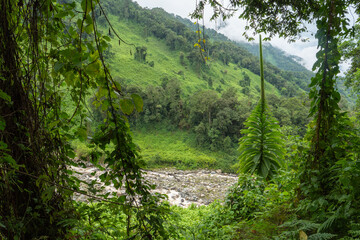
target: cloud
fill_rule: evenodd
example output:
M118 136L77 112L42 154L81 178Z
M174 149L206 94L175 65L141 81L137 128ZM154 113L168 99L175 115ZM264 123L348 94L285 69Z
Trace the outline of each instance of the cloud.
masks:
M311 70L313 65L316 61L317 43L316 39L311 35L312 26L309 26L310 32L305 36L309 38L308 42L297 41L293 43L289 43L288 40L276 37L272 39L269 43L273 46L278 48L290 55L294 55L299 57L303 59L301 63L303 65L308 69ZM234 17L226 21L227 23L225 27L217 30L227 36L230 39L236 41L247 41L243 35L245 31L246 21ZM251 32L248 33L251 34Z

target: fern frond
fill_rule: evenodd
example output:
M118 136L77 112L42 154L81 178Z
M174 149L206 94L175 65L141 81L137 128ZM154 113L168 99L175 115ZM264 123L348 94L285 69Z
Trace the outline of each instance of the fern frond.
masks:
M332 239L338 235L327 233L315 233L317 234L313 234L308 237L308 240L328 240Z
M299 227L298 230L303 230L301 231L307 232L315 230L319 228L320 224L312 222L313 221L305 220L298 220L297 224L298 224Z
M331 228L336 220L340 218L341 216L337 214L339 212L336 212L323 223L321 225L318 230L318 233L324 232L326 230Z
M352 223L351 226L351 230L348 231L348 232L353 238L360 239L360 223Z

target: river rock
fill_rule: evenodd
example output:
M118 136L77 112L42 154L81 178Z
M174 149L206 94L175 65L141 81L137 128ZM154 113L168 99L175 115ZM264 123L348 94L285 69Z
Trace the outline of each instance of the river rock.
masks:
M146 181L157 186L154 192L168 195L168 200L171 205L176 205L184 207L188 207L192 204L199 205L207 205L211 203L215 200L223 200L229 187L237 182L238 178L236 174L230 174L222 173L221 170L211 171L207 170L185 171L170 169L160 169L155 171L143 171L143 176ZM71 167L73 171L78 172L73 174L80 179L89 183L92 181L97 181L99 176L104 172L92 166L88 166L87 168L75 167ZM108 186L104 186L102 193L110 193L116 191L120 194L124 194L124 190L117 191L112 185ZM77 194L73 198L78 201L86 201L88 197ZM81 189L85 190L86 186L81 183ZM96 172L92 177L92 173ZM99 186L103 186L102 182Z

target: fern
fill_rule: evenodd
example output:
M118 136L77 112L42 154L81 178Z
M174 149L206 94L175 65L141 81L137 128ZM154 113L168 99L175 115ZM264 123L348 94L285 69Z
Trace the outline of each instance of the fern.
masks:
M359 239L360 239L360 223L352 223L351 226L351 231L350 229L348 233L354 238Z
M323 223L321 225L318 230L318 233L322 232L326 232L326 230L329 230L333 226L336 221L342 218L344 218L344 207L342 206L340 207L339 207L335 213L331 216Z
M308 237L308 240L327 240L332 239L338 235L327 233L315 233L317 234L313 234Z
M311 221L294 219L294 220L286 222L280 226L280 228L287 229L286 231L282 232L278 239L282 239L287 240L291 239L298 240L299 238L299 232L302 231L306 233L311 232L315 232L316 228L317 230L319 226L320 225Z

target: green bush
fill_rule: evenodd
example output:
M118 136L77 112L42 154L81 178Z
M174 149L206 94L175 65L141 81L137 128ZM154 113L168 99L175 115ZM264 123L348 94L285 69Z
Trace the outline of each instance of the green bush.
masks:
M238 183L231 187L227 196L225 203L231 210L234 214L234 218L250 219L254 218L257 212L261 212L264 208L266 204L266 198L264 195L265 188L266 186L264 182L260 177L256 177L245 174L241 174L239 178Z
M226 206L230 208L235 218L240 219L248 220L256 218L263 218L280 225L285 221L289 214L289 205L294 194L294 190L288 190L286 185L292 186L292 179L289 175L292 173L283 173L281 176L274 180L274 182L270 183L265 182L262 177L257 177L246 174L241 174L237 183L230 189L225 201Z

